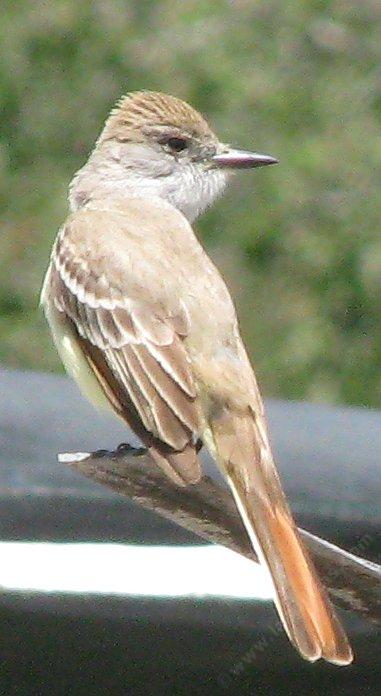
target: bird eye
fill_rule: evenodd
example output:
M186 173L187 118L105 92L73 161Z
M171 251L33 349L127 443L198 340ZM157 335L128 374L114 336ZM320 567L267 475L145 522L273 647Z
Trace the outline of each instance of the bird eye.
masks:
M180 152L187 148L188 143L187 142L184 138L175 137L171 137L167 139L166 139L165 143L169 148L175 152Z

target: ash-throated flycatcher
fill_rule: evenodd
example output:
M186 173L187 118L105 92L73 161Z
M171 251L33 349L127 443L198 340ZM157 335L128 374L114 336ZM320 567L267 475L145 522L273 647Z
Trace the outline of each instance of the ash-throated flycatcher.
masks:
M227 479L252 544L271 575L276 605L286 632L303 657L313 662L321 657L338 665L351 663L352 650L299 537L275 467L269 443L264 410L256 380L239 333L235 309L223 279L195 237L191 223L221 193L232 171L276 163L273 157L237 150L221 143L200 114L179 99L159 93L139 92L126 95L111 113L87 163L75 176L70 187L70 214L57 236L42 292L42 302L58 350L67 369L93 403L110 407L133 429L168 476L180 486L198 482L202 473L197 451L204 442Z

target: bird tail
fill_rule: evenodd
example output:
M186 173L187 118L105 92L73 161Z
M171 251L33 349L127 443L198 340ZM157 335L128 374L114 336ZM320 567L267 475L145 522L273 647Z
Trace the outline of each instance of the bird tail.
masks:
M346 634L335 613L308 554L302 543L283 492L271 454L266 435L252 412L243 413L232 413L226 409L212 420L210 425L211 441L215 455L230 485L236 504L254 548L260 560L269 571L275 593L275 602L285 630L290 640L306 660L313 661L321 658L338 665L346 665L352 661L353 655Z

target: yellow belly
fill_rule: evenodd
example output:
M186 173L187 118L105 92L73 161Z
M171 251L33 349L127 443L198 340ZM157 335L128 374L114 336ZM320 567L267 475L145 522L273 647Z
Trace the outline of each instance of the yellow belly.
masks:
M75 380L84 396L98 409L113 410L100 385L94 373L83 354L82 350L74 332L66 318L49 302L44 307L46 317L50 327L56 348L68 374Z

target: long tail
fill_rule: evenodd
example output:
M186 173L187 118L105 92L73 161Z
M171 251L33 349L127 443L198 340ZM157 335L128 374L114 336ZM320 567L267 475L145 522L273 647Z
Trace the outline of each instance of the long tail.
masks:
M214 453L229 483L239 511L255 550L270 574L275 592L275 601L279 614L288 637L306 660L313 661L321 658L338 665L346 665L352 661L353 655L346 635L331 605L310 558L299 536L279 480L265 433L251 412L243 414L223 410L210 424Z

